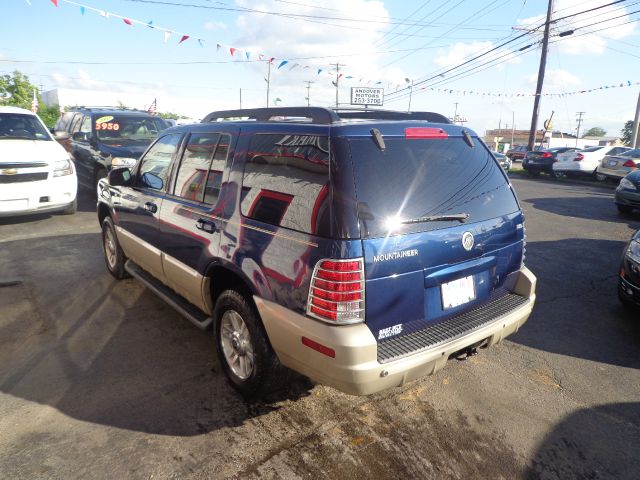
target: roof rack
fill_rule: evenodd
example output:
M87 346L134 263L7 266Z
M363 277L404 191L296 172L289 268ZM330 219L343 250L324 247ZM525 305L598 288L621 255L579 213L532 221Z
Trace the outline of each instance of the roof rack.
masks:
M262 108L216 111L209 113L200 123L205 123L223 120L251 120L264 122L273 121L296 121L309 122L315 124L330 124L337 123L345 119L412 120L420 120L438 123L451 123L449 119L440 114L432 112L405 112L389 110L364 109L358 108L350 109L346 108L332 109L321 107L275 107L273 108Z
M147 112L146 110L142 110L130 107L118 106L92 106L77 105L69 107L71 110L76 109L80 109L92 111L93 110L111 110L128 111Z

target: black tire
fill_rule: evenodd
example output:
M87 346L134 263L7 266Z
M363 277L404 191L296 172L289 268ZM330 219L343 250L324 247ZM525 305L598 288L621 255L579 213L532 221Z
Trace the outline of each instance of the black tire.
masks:
M114 225L111 217L107 216L102 223L102 231L103 251L107 268L112 275L117 279L123 279L129 277L129 274L125 270L124 265L127 260L118 242Z
M259 399L277 390L281 387L286 376L286 369L282 367L269 342L265 331L254 304L244 295L234 290L226 290L217 298L214 315L215 320L214 331L216 347L221 365L232 386L247 399Z
M624 214L629 214L632 212L633 208L633 207L630 206L617 204L618 205L616 205L619 212L619 213Z
M71 215L76 213L77 211L77 196L71 204L70 204L64 209L60 212L64 215Z

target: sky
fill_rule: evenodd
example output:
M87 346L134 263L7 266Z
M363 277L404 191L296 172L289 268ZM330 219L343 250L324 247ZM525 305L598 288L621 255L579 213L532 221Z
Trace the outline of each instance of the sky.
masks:
M266 106L269 85L269 106L296 106L300 105L335 106L337 78L339 105L349 106L351 87L384 88L384 109L440 112L449 117L456 115L480 135L493 127L529 129L541 52L542 33L548 2L539 0L322 0L73 0L2 0L0 23L0 75L19 70L43 91L59 88L96 92L96 104L102 105L100 92L107 91L126 100L127 107L145 108L156 98L158 111L171 112L198 119L215 110ZM640 89L640 0L555 0L553 18L539 122L553 114L553 129L575 134L579 112L583 112L581 130L602 126L610 136L618 135L625 121L633 119Z

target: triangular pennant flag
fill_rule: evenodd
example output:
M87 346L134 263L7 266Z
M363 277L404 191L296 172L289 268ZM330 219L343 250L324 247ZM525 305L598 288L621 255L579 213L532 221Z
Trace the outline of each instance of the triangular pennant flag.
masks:
M275 59L275 57L271 57L269 60L269 63L273 63L273 62Z
M300 65L297 63L293 64L289 69L289 71L293 70L294 69Z
M236 49L237 48L232 47L231 46L229 50L232 57L235 55Z
M163 40L165 44L166 44L171 34L169 31L164 31L163 34Z
M181 40L180 38L179 44L183 43L185 41L191 37L188 35L182 35Z
M246 59L249 60L250 60L251 53L249 52L245 52Z
M317 75L319 75L322 71L322 69L318 69L317 71Z
M279 69L288 63L288 61L287 60L283 60L279 65L277 68Z
M110 13L106 11L102 10L100 11L100 15L108 19L109 17L110 19Z
M84 6L80 6L80 9L81 15L85 15L85 8Z
M259 60L262 60L264 56L264 54L259 54L258 56Z
M153 22L151 19L148 23L147 21L147 26L150 28L154 29L155 27L153 26Z
M219 51L222 46L222 45L218 43L217 42L216 47L217 52Z
M51 3L56 7L58 7L58 0L51 0Z
M204 47L204 41L201 39L197 39L198 43L201 46L199 47Z
M132 22L131 20L127 18L124 18L122 19L125 24L132 26Z
M339 74L338 79L340 79L343 75L344 74Z

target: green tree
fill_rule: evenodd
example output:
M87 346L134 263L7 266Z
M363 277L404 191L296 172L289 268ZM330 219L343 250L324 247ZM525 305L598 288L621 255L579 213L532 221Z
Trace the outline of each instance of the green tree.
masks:
M158 115L159 116L164 119L176 119L174 120L181 119L185 119L190 118L176 113L170 112L159 112Z
M37 92L35 85L31 84L27 76L18 71L15 71L11 74L6 74L0 77L0 104L7 105L30 109L32 103L34 90ZM38 92L36 94L38 101L40 100Z
M621 131L621 135L622 141L624 145L631 146L632 142L633 121L629 119L625 124L622 130Z
M585 132L583 136L585 137L590 136L597 137L601 137L605 136L607 132L603 128L599 127L592 127Z
M47 105L41 102L40 101L37 114L42 120L48 128L53 128L60 116L60 109L59 105Z

